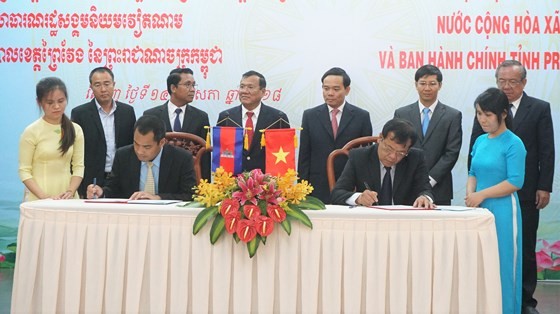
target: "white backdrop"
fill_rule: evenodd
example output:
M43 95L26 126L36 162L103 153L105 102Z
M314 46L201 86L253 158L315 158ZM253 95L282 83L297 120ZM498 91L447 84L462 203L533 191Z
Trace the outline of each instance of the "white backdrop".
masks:
M560 101L559 61L560 7L557 1L460 0L392 1L350 0L114 0L100 1L0 0L0 84L1 106L0 124L3 132L0 142L3 148L0 182L0 202L18 202L22 197L23 187L17 175L17 153L19 136L25 127L41 115L35 101L35 83L45 76L60 76L67 84L70 94L67 112L93 95L88 89L88 74L93 67L109 65L116 74L117 99L133 105L139 117L145 109L164 103L167 97L165 80L170 70L181 65L194 69L199 91L193 105L207 111L214 124L220 111L238 104L234 93L243 72L253 69L266 75L270 95L265 102L286 112L292 124L298 127L304 110L322 103L320 76L333 65L344 68L353 80L348 101L370 111L375 135L392 115L396 108L417 101L413 75L421 64L432 63L440 67L444 76L443 87L439 95L441 101L463 111L463 146L459 160L454 170L455 203L462 204L466 179L466 161L474 111L472 103L476 96L489 86L494 86L494 69L501 60L515 57L529 67L527 94L552 102L553 119L557 120ZM560 239L557 231L559 196L554 192L551 205L543 212L540 238ZM555 190L559 181L556 173Z

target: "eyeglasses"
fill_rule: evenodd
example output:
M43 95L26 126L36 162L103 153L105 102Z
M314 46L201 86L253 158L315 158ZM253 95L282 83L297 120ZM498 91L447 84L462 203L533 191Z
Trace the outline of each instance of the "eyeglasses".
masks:
M198 85L196 83L192 83L188 82L190 83L179 83L176 85L182 85L186 87L188 89L196 89Z
M522 82L522 80L510 79L511 80L499 79L498 80L497 82L499 87L504 87L507 85L509 85L511 87L515 87L521 84Z
M102 88L103 87L108 89L109 88L113 86L114 86L114 82L105 82L101 83L96 83L92 85L93 88L98 89Z
M383 149L389 154L397 154L395 155L399 158L403 158L407 156L408 154L408 152L404 152L398 151L390 146L381 139L381 143L383 143Z
M435 88L439 86L439 83L435 81L429 81L431 82L424 81L420 81L416 84L422 88L430 87L431 88Z
M261 88L259 87L261 86L247 85L242 84L238 86L239 90L248 90L246 91L252 92Z

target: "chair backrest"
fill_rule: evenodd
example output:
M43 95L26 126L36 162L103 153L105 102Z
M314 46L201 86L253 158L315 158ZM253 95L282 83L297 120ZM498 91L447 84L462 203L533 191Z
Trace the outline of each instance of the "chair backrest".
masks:
M358 147L371 145L377 142L379 138L378 136L367 136L363 137L360 137L352 140L347 143L341 148L333 150L329 155L327 161L327 177L330 191L332 191L335 185L336 181L335 175L334 162L336 158L342 155L348 156L351 149Z
M188 150L192 154L194 163L194 168L196 179L197 185L201 178L201 160L203 155L208 152L212 152L212 148L206 148L206 141L202 138L194 134L181 132L167 132L165 137L168 144Z

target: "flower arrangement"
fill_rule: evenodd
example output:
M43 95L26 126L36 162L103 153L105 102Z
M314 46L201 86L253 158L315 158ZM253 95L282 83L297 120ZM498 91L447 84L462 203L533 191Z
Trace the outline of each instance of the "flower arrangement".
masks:
M538 242L541 248L536 252L537 272L537 279L560 279L560 241L550 243L546 240L542 239L539 239Z
M313 224L303 210L316 210L325 209L325 205L317 198L307 195L312 192L313 188L305 179L297 183L297 173L290 168L284 175L278 177L263 173L259 168L233 177L220 166L214 174L214 182L211 183L203 179L195 189L194 202L185 206L190 207L204 207L195 220L193 227L193 234L197 234L208 221L214 219L210 232L210 240L213 245L224 232L231 234L237 242L241 241L247 244L249 256L253 257L257 250L260 243L266 244L266 239L273 231L276 224L280 224L287 234L291 234L291 220L299 221L311 229Z

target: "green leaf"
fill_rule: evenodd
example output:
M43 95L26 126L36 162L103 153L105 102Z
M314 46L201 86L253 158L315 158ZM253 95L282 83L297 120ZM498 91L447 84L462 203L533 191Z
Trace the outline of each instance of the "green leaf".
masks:
M298 207L290 205L290 207L289 205L290 210L286 210L286 214L291 217L298 220L308 227L312 229L312 223L308 216L300 209Z
M291 233L291 223L289 219L286 219L280 223L282 227L286 232L289 236Z
M236 243L239 243L240 241L239 237L238 236L236 232L235 234L234 232L233 237Z
M193 225L193 234L196 235L208 221L214 217L218 214L218 207L216 206L211 206L213 207L206 208L201 211L197 216Z
M203 208L206 206L201 203L197 202L192 201L194 202L188 202L182 205L177 205L178 207L193 208Z
M210 233L210 240L211 244L214 244L224 232L225 228L225 221L222 215L217 215L212 225Z
M8 244L7 247L8 250L15 253L17 250L17 243L10 243L12 244Z
M298 208L304 210L321 210L326 209L326 207L324 203L315 197L307 196L306 200L300 201L300 204L293 204Z
M260 241L260 236L257 235L257 236L247 243L247 246L250 258L252 258L255 254L258 248Z

